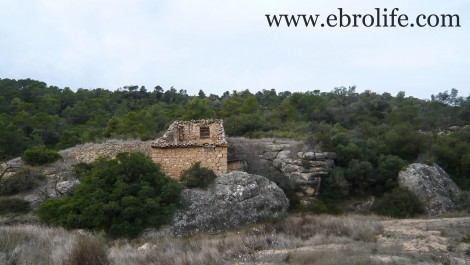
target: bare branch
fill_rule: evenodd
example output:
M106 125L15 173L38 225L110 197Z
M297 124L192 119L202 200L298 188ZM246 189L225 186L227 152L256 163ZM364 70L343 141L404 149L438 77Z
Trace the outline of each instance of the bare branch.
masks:
M12 165L7 163L6 161L2 161L0 165L0 182L6 174L10 172L14 172L15 167Z

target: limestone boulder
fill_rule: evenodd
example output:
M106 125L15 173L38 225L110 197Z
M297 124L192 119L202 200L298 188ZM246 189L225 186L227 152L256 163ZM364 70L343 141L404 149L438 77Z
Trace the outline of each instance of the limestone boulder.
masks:
M413 163L403 170L399 172L398 181L400 186L408 189L416 195L423 204L426 212L429 215L438 215L443 213L456 207L456 199L459 195L461 191L459 187L453 182L448 174L441 168L435 164L431 166L425 164Z
M67 194L71 194L74 188L79 184L80 184L80 181L76 179L71 179L73 180L62 181L57 183L56 190L57 190L59 194L63 195ZM59 195L58 197L60 197Z
M245 172L235 171L216 178L214 182L206 190L196 189L187 189L182 192L182 202L185 207L175 213L172 223L172 232L176 235L188 235L200 231L214 232L258 222L265 220L277 219L285 214L289 206L289 202L283 191L273 182L262 176L249 174Z
M271 179L280 179L284 178L288 182L294 185L296 192L303 202L307 203L313 199L313 197L319 194L321 183L321 178L329 175L335 164L336 154L331 152L320 152L320 150L314 150L303 142L283 139L256 139L234 138L228 138L229 147L228 154L228 160L231 165L242 161L245 167L233 167L242 169L251 174L261 175Z

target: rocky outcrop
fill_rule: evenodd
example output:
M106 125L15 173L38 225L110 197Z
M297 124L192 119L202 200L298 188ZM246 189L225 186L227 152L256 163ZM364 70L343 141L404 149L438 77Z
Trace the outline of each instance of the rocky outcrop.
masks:
M288 208L289 204L288 200L283 192L277 185L266 178L258 175L252 175L245 172L235 171L216 178L214 183L209 186L207 190L195 189L187 189L182 192L182 202L185 207L175 213L172 223L171 230L176 235L188 235L200 231L205 231L214 232L266 220L276 219L284 215Z
M334 161L336 157L336 153L314 151L309 149L303 142L291 140L263 139L228 138L229 145L228 162L231 169L231 164L236 164L241 169L254 174L258 174L270 178L279 174L294 183L297 188L297 195L306 198L318 195L321 181L321 178L327 176L334 166Z
M335 153L327 152L321 152L317 153L311 152L298 152L296 156L291 154L291 150L281 150L272 161L274 166L278 169L293 182L297 184L298 188L302 194L297 194L300 195L309 196L318 195L320 186L321 178L327 176L334 166L334 160L336 157Z
M422 203L428 215L438 215L455 208L456 204L455 200L461 192L459 187L454 183L446 172L436 164L429 166L425 164L413 163L403 170L399 172L398 181L400 186L408 189L415 194Z

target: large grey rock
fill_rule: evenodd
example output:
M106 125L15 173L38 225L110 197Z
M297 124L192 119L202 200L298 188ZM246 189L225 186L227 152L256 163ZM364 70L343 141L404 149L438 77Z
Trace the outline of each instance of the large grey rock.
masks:
M58 182L56 187L57 193L61 194L57 197L60 197L60 195L71 194L74 188L79 184L80 184L80 181L76 179L71 179L73 180L70 180Z
M438 215L443 213L456 207L455 198L457 198L461 191L459 187L454 183L446 172L436 164L429 166L425 164L415 163L410 165L405 169L399 172L398 181L400 187L405 187L415 194L423 204L426 212L429 215Z
M275 183L262 176L249 174L245 172L235 171L216 178L214 183L209 186L207 190L195 189L187 189L182 192L182 201L185 206L185 208L176 212L172 222L172 232L177 235L188 235L200 231L206 231L213 232L257 222L268 219L275 219L284 215L288 208L289 202L284 193Z

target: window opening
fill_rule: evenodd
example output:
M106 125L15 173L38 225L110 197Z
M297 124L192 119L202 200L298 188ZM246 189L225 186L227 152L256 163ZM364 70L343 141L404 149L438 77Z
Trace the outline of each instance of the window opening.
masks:
M200 127L200 138L202 139L206 138L210 138L210 132L209 127Z
M185 139L185 135L184 128L185 127L182 126L178 127L179 142L180 141L184 141Z

